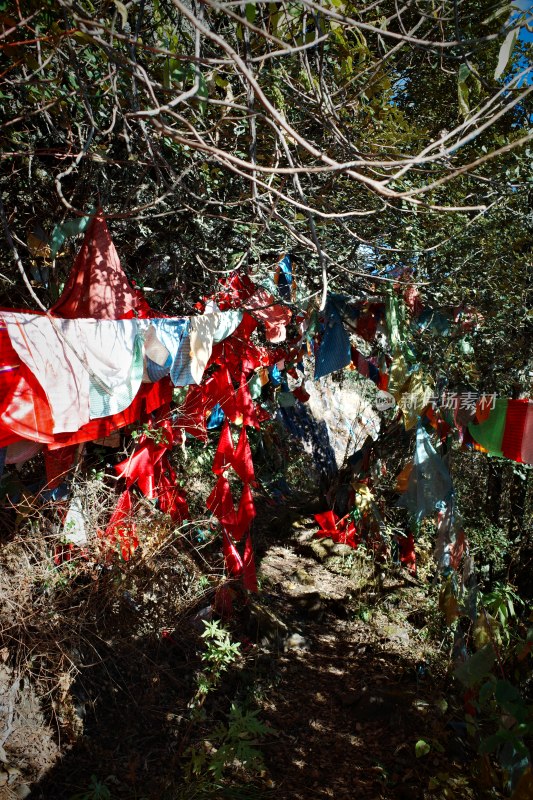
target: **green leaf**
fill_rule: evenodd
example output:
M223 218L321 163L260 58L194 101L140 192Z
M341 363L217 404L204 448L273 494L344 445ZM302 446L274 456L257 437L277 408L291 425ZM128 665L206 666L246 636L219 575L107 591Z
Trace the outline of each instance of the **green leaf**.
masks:
M508 714L515 718L518 722L525 723L529 715L529 709L523 700L517 687L505 680L499 680L496 684L495 695L495 699L503 710Z
M256 16L256 7L255 3L246 3L245 15L248 22L252 24L254 23Z
M518 28L513 28L507 35L501 46L499 53L497 66L494 75L495 80L500 78L507 66L511 57L514 46L520 29Z
M508 681L504 680L500 680L496 682L495 696L499 704L506 710L506 705L513 704L521 702L520 691Z
M430 752L431 748L429 744L425 741L421 739L422 740L418 740L415 746L415 752L416 758L420 758L426 755Z
M459 83L462 83L466 81L466 80L470 75L471 74L470 69L467 64L463 63L462 65L461 63L458 73L458 79Z
M508 731L501 729L496 733L482 740L478 750L480 754L490 753L497 749L501 744L514 738L513 734Z
M470 114L469 97L469 91L468 87L465 82L458 82L458 95L459 109L462 116L466 118Z
M122 27L126 26L128 19L128 12L126 7L124 3L119 0L114 0L115 5L119 14L120 14L122 22Z
M456 678L467 687L470 688L479 683L488 676L495 661L495 653L492 645L486 645L471 656L462 664L457 667L454 673Z
M490 679L484 683L479 692L479 702L482 706L486 704L493 697L495 689L495 685L494 678Z
M505 3L499 7L486 18L482 22L483 25L487 25L494 20L505 13L509 13L511 9L511 3Z

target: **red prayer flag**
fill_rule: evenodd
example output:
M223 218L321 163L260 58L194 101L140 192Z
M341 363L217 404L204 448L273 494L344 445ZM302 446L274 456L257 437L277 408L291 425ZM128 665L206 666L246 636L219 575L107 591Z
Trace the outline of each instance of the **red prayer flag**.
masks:
M117 251L112 241L103 213L100 209L87 228L82 246L77 255L60 297L50 310L53 315L64 318L89 318L114 320L132 317L140 311L142 316L152 313L141 292L131 286L121 266Z
M235 546L231 540L227 532L223 529L223 552L226 568L229 574L233 577L239 577L243 571L243 562Z
M407 537L403 536L399 536L398 539L399 553L400 563L408 569L411 573L416 574L416 559L414 537L412 532L410 532Z
M258 589L257 577L251 535L249 531L248 533L245 545L243 564L243 582L244 588L252 592L257 593Z
M253 401L251 397L244 371L241 373L240 385L236 395L236 407L237 417L235 421L240 422L243 426L260 427Z
M160 510L164 513L168 513L174 522L180 523L189 516L189 511L187 501L184 493L181 488L177 485L177 477L168 460L168 456L167 455L158 463L156 479L156 494L158 501Z
M127 562L139 543L136 533L136 524L131 520L132 510L132 503L129 489L127 489L120 497L104 534L111 544L119 543L122 556Z
M229 425L226 418L223 425L217 448L212 466L212 472L217 475L220 475L228 469L233 464L235 453Z
M221 475L218 479L214 488L206 502L207 507L219 521L222 525L232 529L235 525L236 519L233 501L229 484L226 478Z
M235 516L235 523L233 527L233 534L236 541L241 541L244 535L249 528L256 515L255 505L250 487L247 483L243 489L238 510Z
M508 400L506 420L502 444L502 450L503 456L516 462L522 463L522 447L528 413L529 399Z
M235 471L242 481L246 484L253 482L255 480L255 476L252 455L247 435L245 426L243 425L237 446L234 452L232 464Z
M56 489L64 480L67 474L72 467L77 449L77 445L72 445L65 447L51 450L45 445L44 452L44 457L47 483L45 488L48 490Z

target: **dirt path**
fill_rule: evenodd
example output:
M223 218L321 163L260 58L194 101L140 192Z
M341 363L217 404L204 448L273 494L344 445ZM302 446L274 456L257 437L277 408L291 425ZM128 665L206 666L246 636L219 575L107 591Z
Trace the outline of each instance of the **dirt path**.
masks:
M412 622L427 620L427 592L404 573L376 585L370 561L328 541L317 543L309 530L297 529L285 545L269 547L260 566L264 589L256 616L263 649L272 655L270 678L266 682L261 704L262 714L278 732L276 740L265 747L266 763L279 800L310 800L316 798L387 800L394 798L481 798L484 790L477 784L473 787L472 753L462 734L460 716L455 723L448 707L450 694L445 677L437 671L445 658ZM417 758L415 747L420 740L429 745L429 752Z

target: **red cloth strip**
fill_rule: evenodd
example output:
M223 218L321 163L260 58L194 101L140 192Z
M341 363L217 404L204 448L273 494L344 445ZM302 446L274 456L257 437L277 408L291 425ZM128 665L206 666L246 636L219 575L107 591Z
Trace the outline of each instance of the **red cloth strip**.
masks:
M522 463L522 446L528 412L529 401L526 399L521 400L508 400L506 420L502 444L502 450L503 456L516 462Z

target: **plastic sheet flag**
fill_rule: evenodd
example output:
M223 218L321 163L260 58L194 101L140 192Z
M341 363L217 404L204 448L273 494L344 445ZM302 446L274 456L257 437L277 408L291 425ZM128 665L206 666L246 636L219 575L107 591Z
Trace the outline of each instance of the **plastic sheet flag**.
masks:
M444 462L434 449L429 436L421 424L419 423L417 428L414 458L414 466L409 478L407 491L399 500L399 506L407 508L410 514L418 521L427 516L431 516L436 512L438 503L442 502L446 503L452 498L453 486L450 474Z

